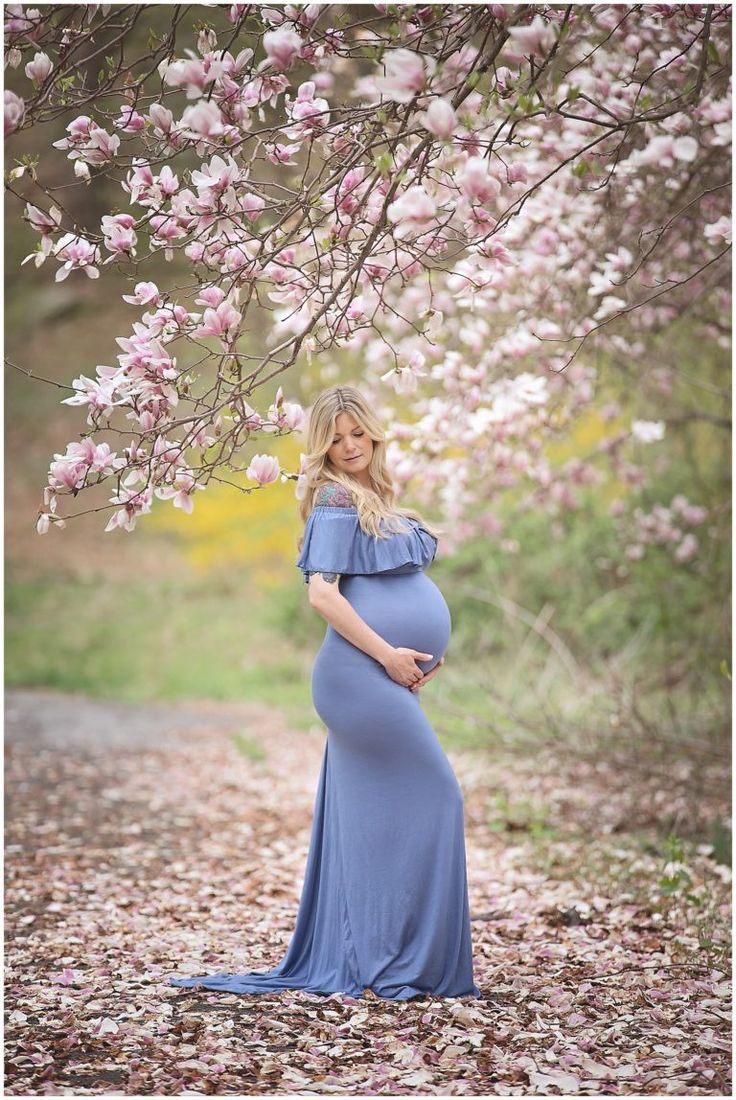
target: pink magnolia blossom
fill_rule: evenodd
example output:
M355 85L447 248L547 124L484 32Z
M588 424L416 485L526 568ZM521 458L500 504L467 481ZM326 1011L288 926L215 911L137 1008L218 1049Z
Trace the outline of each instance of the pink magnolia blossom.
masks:
M409 188L387 207L387 218L398 226L394 234L400 238L408 236L413 230L425 228L427 223L436 216L437 210L435 201L424 189L421 185L416 185Z
M149 486L142 489L123 485L119 493L110 498L111 503L124 506L113 514L103 531L108 532L120 528L129 531L134 530L139 516L150 513L153 499L153 487Z
M424 89L427 78L435 72L436 61L431 56L424 56L405 48L386 51L383 61L386 75L375 77L375 86L378 92L387 98L400 103L409 103L417 93Z
M115 400L116 385L114 376L100 379L91 379L82 374L79 378L73 380L72 385L76 392L73 396L63 399L61 403L71 405L89 405L87 421L91 426L94 422L94 413L100 413L109 418L115 406L127 403L127 397Z
M6 136L17 129L22 125L25 114L25 105L23 99L10 90L5 88L4 95L4 132Z
M264 34L262 42L267 55L265 63L281 70L288 70L299 55L303 42L302 38L292 27L282 26L275 30L269 31Z
M178 178L173 172L170 166L165 165L154 182L154 194L156 189L163 199L170 198L175 194L179 186L179 182Z
M120 214L102 217L101 226L105 240L105 247L114 254L122 254L134 257L136 252L137 235L134 230L135 220L131 214Z
M484 203L496 198L500 192L501 186L498 180L489 173L487 162L479 157L470 157L466 161L463 172L458 181L461 192L465 198L475 202Z
M49 469L49 484L56 491L79 489L84 483L89 467L82 457L64 456L57 454Z
M216 48L217 44L217 39L216 32L210 27L204 27L200 29L197 40L197 48L201 55L207 54Z
M553 46L556 39L555 28L540 15L538 13L527 26L508 26L509 43L514 52L524 57L531 55L540 55Z
M154 179L153 172L149 164L138 159L134 159L132 169L128 174L125 181L122 185L123 189L129 193L132 202L147 201L151 190L154 185Z
M279 477L280 471L279 461L277 457L264 454L258 454L253 456L249 465L246 471L246 476L262 485L274 482Z
M286 17L301 26L307 28L311 27L316 20L324 5L317 3L303 5L287 4L283 10Z
M51 206L47 213L34 206L30 203L27 203L25 209L26 217L33 228L45 236L56 231L59 227L61 223L62 217L60 210L55 206Z
M102 165L115 158L120 145L120 136L110 134L87 116L80 116L67 126L68 136L52 143L55 148L71 150L68 155L71 160L80 159L87 164Z
M510 90L510 85L512 85L514 80L514 75L507 65L499 65L496 71L496 87L502 96L506 96Z
M222 113L218 105L211 101L203 100L197 104L186 108L182 117L181 123L183 130L189 133L195 138L208 138L217 137L225 133L225 127Z
M195 336L218 336L229 342L235 337L242 320L242 315L225 299L214 309L210 308L205 310L203 324L195 330Z
M160 293L155 283L151 282L139 282L135 286L133 295L122 295L123 300L131 304L141 305L158 304L161 299Z
M243 195L240 201L240 208L245 214L248 220L252 222L256 220L265 206L265 200L259 196L252 193L248 193Z
M195 300L197 304L203 304L211 306L215 309L225 299L225 292L220 286L207 286L201 290L199 295Z
M708 514L708 510L701 506L694 505L688 502L687 498L681 495L677 495L672 499L671 508L674 513L679 514L682 520L687 523L692 525L696 525L704 521Z
M693 162L697 158L698 152L698 144L695 138L690 136L675 137L672 148L675 158L687 162Z
M60 282L67 278L72 269L83 269L89 278L99 278L99 271L95 264L99 262L99 248L83 238L71 233L67 233L57 243L54 249L54 255L64 263L56 272L55 281Z
M627 304L626 300L619 296L607 294L603 298L592 319L595 321L602 321L619 312L625 309Z
M690 504L683 509L681 515L683 520L688 524L695 525L702 523L708 515L708 510L704 507Z
M306 415L302 407L297 403L284 401L282 387L279 386L274 401L268 411L268 420L280 428L288 428L292 430L300 430L305 423Z
M699 548L698 540L694 534L688 532L674 551L674 559L680 563L689 561L695 556Z
M417 119L427 130L436 136L448 140L453 134L458 124L457 116L452 106L445 98L434 98L425 112L418 113Z
M126 460L112 452L108 443L95 444L91 438L87 437L80 442L68 443L65 455L55 454L55 460L50 466L48 478L50 488L55 492L80 488L89 472L106 476L125 466Z
M12 38L21 35L29 37L33 36L40 30L43 23L39 9L24 8L22 4L12 4L4 6L4 32L7 38Z
M234 419L247 429L254 431L267 428L267 423L261 415L246 402L243 400L242 405L243 414L235 414Z
M27 255L21 262L21 266L32 260L37 268L41 266L53 251L53 241L50 236L45 235L41 238L37 250Z
M512 255L506 247L501 241L492 238L480 245L479 254L495 261L502 266L516 266L520 263L516 257Z
M54 143L54 147L65 148L72 144L78 143L87 140L92 122L89 116L84 115L80 115L69 123L66 128L68 137L58 143Z
M202 195L211 192L217 194L226 190L239 182L243 172L230 154L225 158L215 154L209 162L202 164L200 170L192 170L191 175L192 183Z
M226 81L226 78L231 78L235 81L239 78L247 77L251 69L254 52L250 47L239 51L235 57L227 51L218 51L218 56L223 65L224 77L219 80L223 87L227 87L229 91L234 91ZM236 82L235 88L239 87Z
M33 60L27 63L24 70L27 77L35 83L40 84L48 77L53 70L54 66L51 60L47 54L39 51L35 53Z
M297 162L292 158L301 148L299 143L289 144L277 143L264 143L267 158L274 164L293 165Z
M720 240L730 244L732 240L732 222L730 217L724 214L718 221L704 225L704 234L709 243L714 244Z
M154 232L150 242L152 248L156 246L164 248L164 255L167 260L173 259L174 251L170 246L173 242L186 236L186 230L178 224L177 220L169 215L155 215L150 220L150 225Z
M145 118L140 114L131 106L124 104L121 108L121 112L118 118L114 120L113 124L119 129L126 133L137 133L144 129L145 125Z
M363 296L359 295L351 300L346 312L346 316L352 320L362 320L366 318L366 305Z
M155 129L167 135L170 132L174 121L174 115L170 110L159 103L154 103L148 109L149 117Z
M189 514L193 513L193 495L196 490L202 490L206 488L205 484L197 483L195 479L191 473L184 471L178 474L172 485L158 487L154 490L156 496L160 499L172 499L174 507L179 508Z
M289 18L285 7L278 8L264 5L261 10L262 17L265 23L275 26L279 26Z
M395 367L380 376L382 382L391 382L397 394L407 394L414 393L418 387L418 378L426 376L427 372L422 369L425 363L425 357L420 351L415 351L406 362L400 363Z
M650 167L655 168L672 167L677 160L691 162L696 158L698 151L698 145L694 138L685 136L677 138L670 134L658 134L653 136L643 148L635 151L629 156L627 163L635 167Z
M203 93L206 86L221 76L224 70L221 62L210 55L200 60L191 51L187 51L191 55L189 59L184 59L172 61L164 60L158 68L165 84L172 87L185 89L187 98L192 99L200 97Z
M313 130L327 125L329 121L329 104L324 98L314 97L315 87L314 81L306 81L299 85L296 99L292 101L287 96L287 110L290 118L296 125L287 128L285 132L289 138L300 138L309 133Z
M382 281L385 279L391 269L392 265L389 260L384 257L376 256L366 257L364 264L364 269L369 278L373 280Z
M365 188L361 186L365 176L365 168L360 167L348 170L336 187L328 188L322 196L322 203L326 209L332 210L336 209L342 214L353 214L360 210L365 196ZM343 223L343 219L339 218L340 222Z
M106 130L92 124L89 133L89 143L82 149L80 154L88 164L104 164L115 156L119 148L120 138L116 135L108 134Z

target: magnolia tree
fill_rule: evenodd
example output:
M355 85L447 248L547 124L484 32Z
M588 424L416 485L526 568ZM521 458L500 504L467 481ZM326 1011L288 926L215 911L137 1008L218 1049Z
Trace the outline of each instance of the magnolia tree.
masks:
M612 475L636 491L648 484L641 448L655 447L665 434L667 416L624 424L617 402L600 403L612 429L597 449L556 466L544 455L549 441L564 434L596 399L599 362L641 364L650 340L686 312L699 337L725 348L730 314L730 8L726 5L405 5L206 6L191 41L181 42L184 8L171 7L171 25L131 56L149 7L88 4L5 8L6 65L15 72L5 93L8 186L24 200L28 224L41 238L31 260L57 280L95 278L115 267L130 275L131 331L118 336L119 360L76 378L66 403L86 409L87 430L51 463L37 530L64 525L59 502L103 481L110 485L109 530L132 530L157 496L191 512L194 494L220 472L243 471L254 487L290 477L304 494L304 467L284 471L269 448L274 435L303 430L298 371L308 362L325 383L335 378L346 349L362 366L357 382L388 422L390 462L398 485L453 520L455 536L500 534L497 498L514 488L524 508L576 509L581 489ZM55 142L82 188L104 174L121 188L116 209L96 224L76 224L44 181L42 157L11 161L14 133L67 115L66 137ZM668 546L676 562L696 558L706 510L680 494L648 511L614 499L629 557L639 558L651 542ZM161 256L188 280L146 279L145 264ZM661 365L654 376L663 404L673 385L672 369ZM270 318L254 356L253 330Z

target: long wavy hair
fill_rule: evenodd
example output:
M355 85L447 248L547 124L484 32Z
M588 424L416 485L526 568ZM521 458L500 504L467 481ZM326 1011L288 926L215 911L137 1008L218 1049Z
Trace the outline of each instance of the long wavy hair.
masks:
M367 533L379 538L391 537L380 528L382 520L389 532L407 531L407 526L401 522L401 516L415 519L433 536L438 537L443 533L441 529L429 523L416 510L395 505L396 492L386 459L386 442L383 428L363 394L354 386L343 385L326 388L318 395L311 409L307 437L307 456L305 464L306 489L300 499L300 514L305 523L314 506L314 499L321 486L329 482L339 483L348 490L356 507L361 528ZM367 488L348 473L337 469L327 456L335 435L337 416L343 412L350 413L362 429L373 441L373 451L368 470L373 488ZM298 542L299 551L303 543L303 533Z

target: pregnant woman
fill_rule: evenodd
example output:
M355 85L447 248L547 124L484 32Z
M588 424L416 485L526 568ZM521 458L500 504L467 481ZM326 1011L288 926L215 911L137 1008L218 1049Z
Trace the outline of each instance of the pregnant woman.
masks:
M419 700L418 689L436 674L450 639L451 619L444 597L423 570L434 560L437 540L429 525L410 509L395 507L382 427L360 391L346 385L323 390L311 410L302 512L306 523L297 564L309 585L309 603L328 623L312 672L313 705L328 731L315 803L309 853L294 934L284 957L272 970L169 979L171 984L240 993L263 993L296 988L318 993L343 992L360 998L368 988L380 998L399 1000L429 994L445 997L481 996L474 983L466 869L463 798L458 781Z

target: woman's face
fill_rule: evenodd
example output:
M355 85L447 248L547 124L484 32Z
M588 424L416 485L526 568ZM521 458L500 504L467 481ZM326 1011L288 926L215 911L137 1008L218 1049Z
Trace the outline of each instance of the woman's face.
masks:
M337 415L332 444L326 454L335 468L351 475L368 488L371 484L368 469L373 451L373 440L358 424L354 417L349 412L342 412Z

